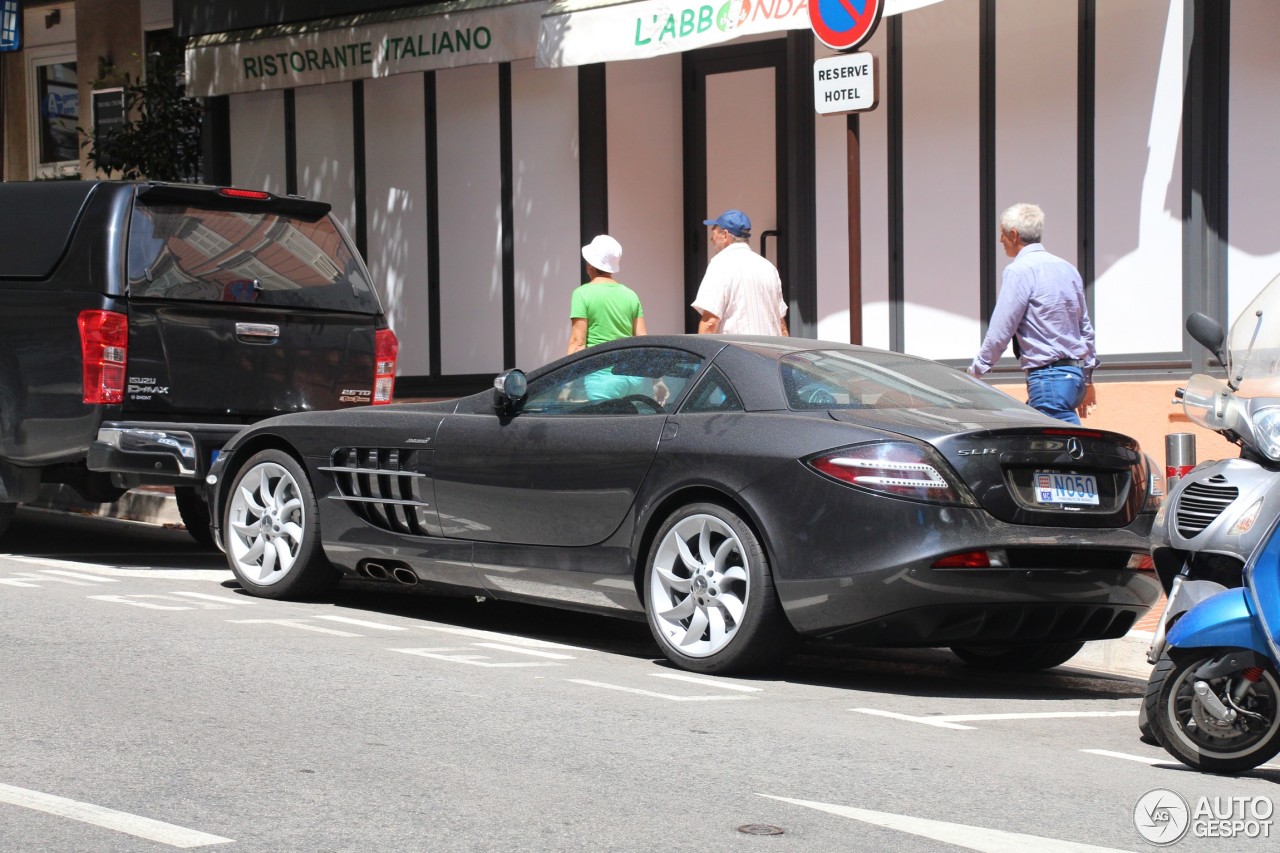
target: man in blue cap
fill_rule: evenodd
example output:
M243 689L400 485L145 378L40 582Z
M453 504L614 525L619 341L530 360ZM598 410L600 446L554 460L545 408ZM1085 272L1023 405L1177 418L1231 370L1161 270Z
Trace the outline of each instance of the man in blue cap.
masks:
M710 261L692 306L700 315L698 334L714 333L783 336L789 335L786 319L787 305L783 299L779 274L773 264L750 249L751 221L741 210L730 209L715 219L703 220L710 229L709 237L714 254Z

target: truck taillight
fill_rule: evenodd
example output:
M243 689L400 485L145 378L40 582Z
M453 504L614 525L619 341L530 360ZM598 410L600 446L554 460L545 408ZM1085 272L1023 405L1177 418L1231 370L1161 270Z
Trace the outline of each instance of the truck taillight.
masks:
M394 332L388 328L376 331L375 342L375 368L373 405L392 403L399 345Z
M127 316L117 312L101 310L85 310L80 313L78 319L82 349L83 401L88 404L109 404L122 402L125 388L125 365L127 352L128 330Z

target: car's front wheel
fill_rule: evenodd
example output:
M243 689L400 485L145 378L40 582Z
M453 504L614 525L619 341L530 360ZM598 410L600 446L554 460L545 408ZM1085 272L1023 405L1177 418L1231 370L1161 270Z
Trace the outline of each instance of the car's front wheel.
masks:
M764 549L748 524L739 515L717 504L697 503L678 509L660 527L649 555L645 575L645 601L649 627L665 655L680 668L703 673L728 673L760 669L782 660L789 650L792 632L781 612Z
M295 459L282 450L263 450L252 457L237 475L227 500L223 526L225 547L230 567L245 590L256 596L284 599L307 598L334 584L339 575L325 557L319 543L319 523L316 499L305 472Z
M1051 668L1066 662L1077 654L1084 646L1084 642L1062 642L1005 646L952 646L950 650L968 664L978 668L1002 671L1031 671Z

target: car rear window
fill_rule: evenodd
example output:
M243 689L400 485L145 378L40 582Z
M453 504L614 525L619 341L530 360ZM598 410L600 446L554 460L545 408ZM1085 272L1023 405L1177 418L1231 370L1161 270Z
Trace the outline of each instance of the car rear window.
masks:
M380 305L371 287L367 270L329 215L311 222L279 213L212 210L169 204L136 205L131 219L128 258L130 296L136 298L248 303L274 307L301 308L376 314Z
M788 354L780 359L783 384L789 407L798 410L935 408L997 411L1023 407L1018 401L946 365L901 354L871 350L814 350Z

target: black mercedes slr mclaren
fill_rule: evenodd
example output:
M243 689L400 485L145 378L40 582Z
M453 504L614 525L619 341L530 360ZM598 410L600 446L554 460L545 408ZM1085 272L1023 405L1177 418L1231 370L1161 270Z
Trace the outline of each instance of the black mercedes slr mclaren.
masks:
M664 655L681 668L706 673L740 672L780 661L798 634L873 646L950 647L968 663L1011 669L1039 669L1066 662L1086 641L1121 637L1153 605L1161 591L1148 559L1148 536L1163 490L1162 473L1127 436L1063 424L950 367L908 355L810 339L651 335L595 346L529 373L513 370L496 377L494 390L455 400L285 415L246 428L224 447L209 476L213 532L244 590L270 599L310 597L349 576L646 619Z

